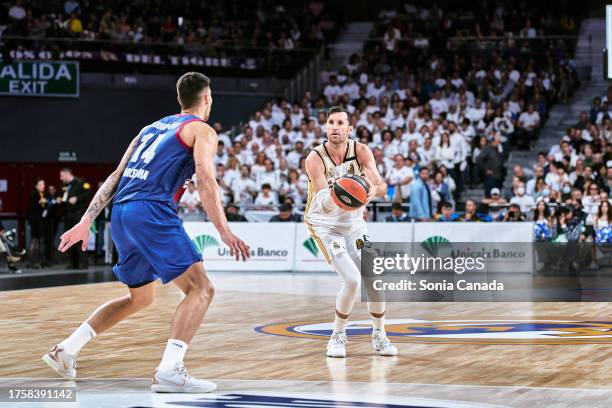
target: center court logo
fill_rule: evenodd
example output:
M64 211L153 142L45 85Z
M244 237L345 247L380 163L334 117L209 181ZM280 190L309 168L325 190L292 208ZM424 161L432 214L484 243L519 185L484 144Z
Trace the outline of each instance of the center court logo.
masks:
M376 395L376 397L354 394L343 399L333 394L324 394L268 393L264 394L258 393L229 393L203 396L193 400L188 395L184 396L190 400L170 401L165 402L168 406L221 408L286 407L304 408L309 407L368 408L479 408L494 408L498 406L469 402L413 397L383 396Z
M435 321L415 319L389 319L385 326L388 337L396 342L413 343L462 344L605 344L612 344L612 321L594 321L538 320L445 320ZM334 323L304 321L273 324L256 327L255 330L261 333L289 337L327 340L332 332ZM347 336L353 341L371 341L371 320L349 322L346 330Z

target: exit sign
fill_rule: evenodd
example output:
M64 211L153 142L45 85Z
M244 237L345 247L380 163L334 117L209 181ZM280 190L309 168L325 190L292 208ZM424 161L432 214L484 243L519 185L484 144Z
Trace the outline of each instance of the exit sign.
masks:
M79 97L79 66L78 62L65 61L16 61L9 64L0 63L0 95L23 96L73 97Z

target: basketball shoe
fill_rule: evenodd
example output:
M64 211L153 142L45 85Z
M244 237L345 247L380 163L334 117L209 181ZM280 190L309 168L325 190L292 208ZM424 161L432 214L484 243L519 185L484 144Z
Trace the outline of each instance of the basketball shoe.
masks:
M177 365L174 369L168 370L163 370L157 369L152 379L152 383L151 390L160 393L206 393L214 391L217 387L215 383L208 381L197 379L189 375L184 365Z
M50 351L43 355L42 360L52 368L57 373L62 377L69 380L74 380L76 377L76 355L67 354L60 345L55 345Z
M372 346L380 355L385 356L397 356L398 352L397 348L393 345L391 343L387 336L385 330L378 330L374 329L372 333Z
M347 336L343 331L342 333L333 333L328 343L326 355L329 357L333 357L342 358L346 357L346 350Z

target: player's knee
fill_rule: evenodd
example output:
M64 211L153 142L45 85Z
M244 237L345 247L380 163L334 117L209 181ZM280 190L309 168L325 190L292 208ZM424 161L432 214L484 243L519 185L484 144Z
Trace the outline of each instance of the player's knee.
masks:
M197 297L202 301L208 303L211 301L214 296L214 287L212 283L209 279L205 278L206 279L199 280L193 289Z
M211 301L214 296L215 291L214 287L212 283L209 279L206 279L206 282L203 289L204 294L208 300L209 298Z
M344 282L348 290L353 291L351 292L356 292L359 290L360 286L360 277L358 276L351 276L353 275L345 277L346 278Z

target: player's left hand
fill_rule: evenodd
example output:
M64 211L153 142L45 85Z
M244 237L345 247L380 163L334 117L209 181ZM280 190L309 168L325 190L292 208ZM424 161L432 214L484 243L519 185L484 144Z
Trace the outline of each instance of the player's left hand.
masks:
M60 236L61 241L58 248L60 252L65 252L72 246L82 240L81 250L85 251L87 247L87 243L89 239L90 231L90 225L85 222L81 221L72 228Z
M244 263L250 256L250 247L241 239L230 231L228 231L220 234L222 240L230 249L230 255L235 257L238 262L242 256Z
M367 197L366 204L367 204L373 199L376 197L376 189L375 185L370 182L367 178L363 177L362 178L369 186L369 191Z
M77 199L77 198L73 196L72 198L71 196L68 200L69 203L74 205L75 203L76 205Z

